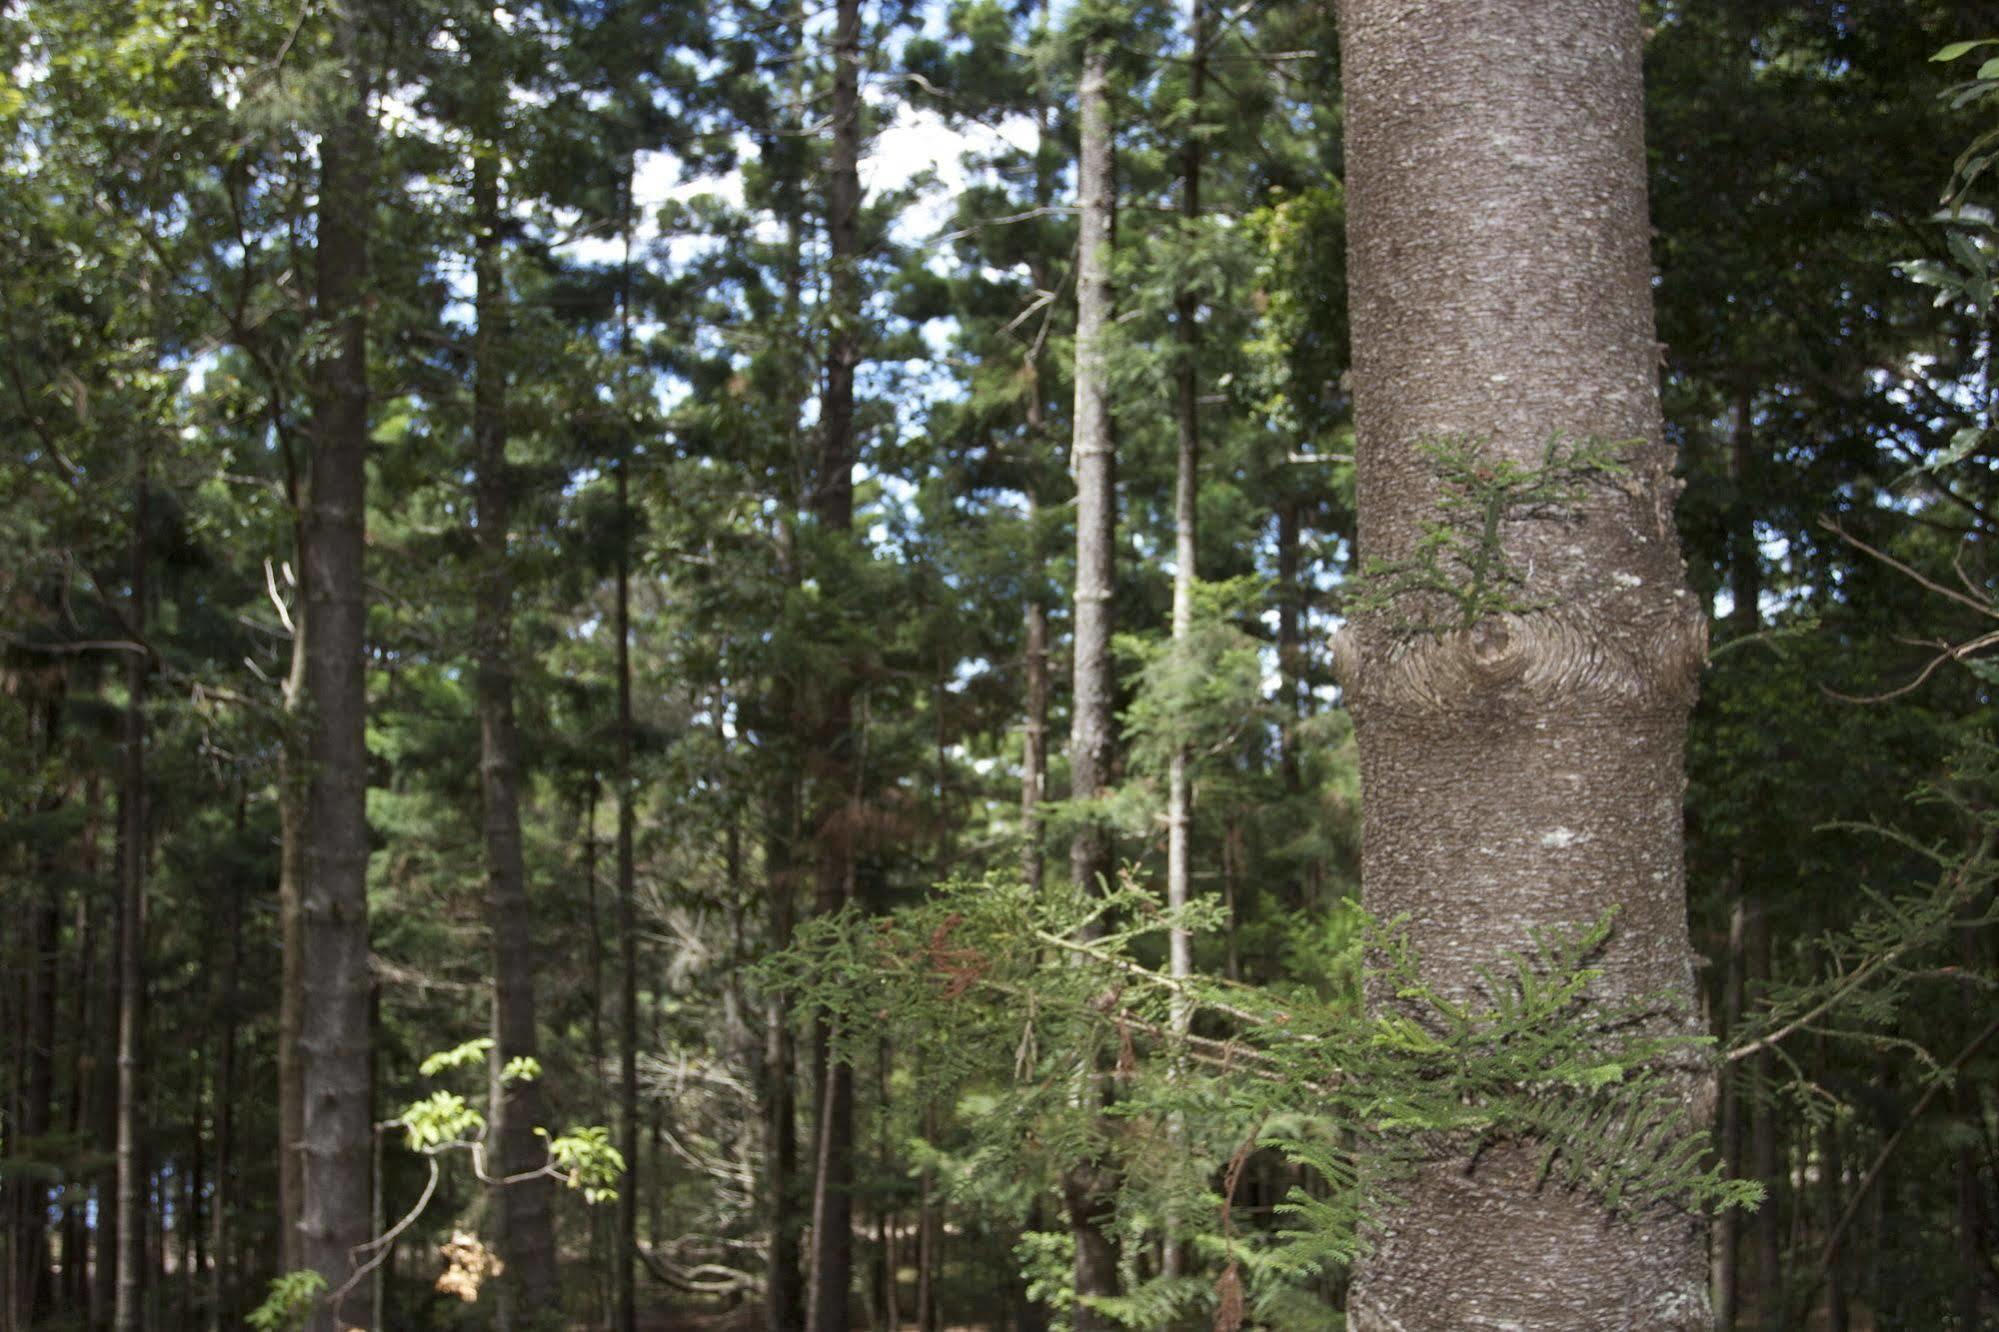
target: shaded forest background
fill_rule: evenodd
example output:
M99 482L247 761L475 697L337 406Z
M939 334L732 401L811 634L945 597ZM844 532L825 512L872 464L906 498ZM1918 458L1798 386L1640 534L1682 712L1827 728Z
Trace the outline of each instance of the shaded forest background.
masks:
M365 1066L353 1089L372 1126L346 1167L380 1236L424 1198L359 1295L377 1327L677 1326L698 1314L796 1332L829 1272L855 1325L1045 1327L1066 1298L1059 1142L1024 1145L1008 1083L1038 1056L933 1068L892 1033L832 1032L770 959L807 920L921 905L946 881L1056 887L1079 829L1108 835L1135 891L1164 884L1176 771L1186 774L1188 881L1215 910L1192 969L1316 1005L1358 1005L1357 761L1326 650L1356 575L1338 36L1327 3L1022 5L351 4L21 1L0 14L0 528L0 1015L5 1327L237 1327L297 1267L286 1095L314 1011L300 933L309 837L304 552L315 548L312 463L342 402L364 403L366 732ZM1717 1303L1725 1327L1979 1327L1999 1312L1999 1049L1994 1048L1992 663L1999 386L1992 179L1959 158L1995 120L1979 51L1935 62L1945 44L1999 31L1999 5L1706 1L1647 5L1646 69L1662 394L1683 480L1679 530L1716 644L1693 724L1685 844L1704 1004L1726 1060L1714 1157L1768 1196L1715 1222ZM1116 170L1106 397L1116 445L1116 740L1098 799L1066 799L1076 552L1079 77L1102 75ZM1213 1132L1174 1118L1197 1178L1126 1204L1124 1326L1206 1325L1237 1244L1276 1255L1290 1191L1324 1188L1219 1106ZM488 1115L498 1173L541 1173L539 1126L570 1137L570 1178L623 1154L612 1200L538 1180L488 1189L465 1154L412 1151L411 1125L482 1137L459 1109ZM1326 1327L1343 1299L1344 1268L1245 1263L1254 1326ZM963 941L935 922L911 946L964 973ZM1198 436L1198 503L1175 506L1186 432ZM847 1199L851 1225L814 1225L815 1196ZM1132 942L1144 967L1169 969L1164 936ZM489 1247L512 1268L481 1293Z

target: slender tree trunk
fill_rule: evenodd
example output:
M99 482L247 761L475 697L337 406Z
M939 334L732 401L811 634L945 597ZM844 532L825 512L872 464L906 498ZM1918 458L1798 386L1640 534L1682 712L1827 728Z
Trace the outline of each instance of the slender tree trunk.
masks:
M637 1317L635 1284L639 1127L636 1060L638 1033L637 980L637 925L634 851L635 793L632 769L633 715L631 697L629 564L632 526L629 493L629 457L616 464L617 501L621 534L616 571L617 753L618 818L616 840L618 913L620 937L620 1066L619 1147L626 1163L626 1174L619 1191L617 1253L615 1257L618 1332L634 1332Z
M1814 1322L1828 1332L1849 1332L1850 1318L1845 1280L1846 1244L1836 1233L1844 1205L1843 1156L1839 1120L1831 1116L1820 1130L1819 1179L1818 1197L1821 1223L1830 1248L1830 1259L1824 1268L1825 1302L1823 1322ZM1822 1066L1824 1056L1822 1043L1819 1058Z
M1027 886L1038 896L1043 887L1045 870L1044 821L1039 807L1046 798L1050 691L1046 557L1041 534L1041 480L1049 450L1045 389L1042 377L1043 338L1034 338L1026 359L1026 523L1028 548L1024 618L1025 713L1022 773L1022 871ZM1052 202L1054 185L1046 146L1050 138L1049 115L1045 89L1037 82L1034 115L1037 130L1033 195L1034 209L1046 210ZM1038 250L1029 258L1029 269L1035 293L1050 291L1052 285L1046 256Z
M1719 1332L1731 1332L1738 1318L1740 1281L1739 1267L1740 1233L1740 1209L1729 1209L1716 1219L1712 1240L1712 1256L1715 1326ZM1738 858L1733 871L1734 891L1724 966L1720 1041L1724 1046L1741 1021L1747 909L1740 895L1742 868ZM1718 1147L1726 1173L1735 1178L1741 1174L1743 1138L1739 1078L1734 1070L1724 1070L1719 1091Z
M1956 1177L1954 1226L1960 1268L1952 1295L1958 1327L1968 1329L1978 1327L1986 1282L1991 1269L1991 1250L1983 1217L1980 1153L1972 1142L1961 1142L1955 1152ZM1962 1083L1953 1092L1961 1122L1972 1124L1985 1123L1982 1090Z
M308 760L302 913L303 972L302 1051L304 1202L300 1225L303 1262L327 1281L329 1298L313 1313L309 1332L341 1332L369 1321L366 1296L338 1297L354 1271L353 1252L370 1237L369 963L366 880L368 867L364 541L368 415L366 299L373 149L368 80L360 54L361 37L351 12L336 20L336 49L344 74L338 109L321 137L320 211L316 257L317 311L331 342L312 371L313 441L303 555L309 636L305 671Z
M31 1144L48 1134L53 1124L56 1027L62 898L56 846L34 853L39 890L27 937L30 954L23 979L27 989L25 1047L26 1063L19 1131ZM24 1174L10 1191L18 1211L14 1303L25 1325L50 1312L54 1302L46 1232L47 1190L37 1177ZM43 707L43 758L53 771L62 706L60 684ZM52 813L62 801L59 791L37 802L44 813Z
M1753 395L1746 388L1738 394L1731 426L1729 468L1737 499L1730 512L1729 575L1733 606L1727 622L1732 636L1750 635L1760 630L1761 556L1755 538L1752 510L1741 498L1748 493L1753 456ZM1746 871L1740 855L1732 862L1728 888L1731 911L1723 978L1721 1039L1725 1042L1740 1020L1743 1009L1750 916L1761 914L1745 895ZM1741 1313L1741 1234L1745 1213L1731 1207L1715 1218L1713 1237L1714 1300L1716 1327L1726 1332L1735 1327ZM1741 1177L1744 1164L1742 1084L1749 1070L1730 1067L1721 1074L1718 1123L1719 1149L1728 1176Z
M537 1058L533 928L523 860L519 802L519 746L514 709L513 584L508 546L513 485L506 458L506 369L503 363L507 316L501 251L498 145L490 141L480 144L473 162L472 200L475 232L474 444L475 448L478 576L475 610L476 686L480 724L483 831L493 957L493 984L490 1113L493 1176L502 1181L537 1171L547 1155L536 1133L546 1119L540 1078L507 1080L503 1071L512 1060ZM551 1218L552 1180L540 1176L492 1186L498 1249L505 1266L498 1290L497 1327L544 1325L556 1312L555 1242Z
M1024 614L1025 715L1021 796L1023 837L1022 870L1025 883L1038 896L1044 881L1043 819L1039 808L1046 795L1047 745L1050 686L1047 607L1041 598L1040 587L1046 569L1037 547L1028 568L1031 583ZM1038 503L1030 494L1028 508L1029 542L1039 541L1032 531L1037 525Z
M225 943L217 991L223 1016L215 1081L215 1182L210 1200L209 1223L210 1265L205 1325L209 1332L220 1332L229 1320L227 1307L232 1288L229 1208L234 1205L233 1175L239 988L242 961L244 877L240 871L230 875L227 908L223 924ZM247 794L239 787L235 823L238 846L246 845Z
M770 1228L770 1254L766 1280L766 1332L794 1332L804 1325L804 1291L801 1279L801 1237L796 1104L796 1053L787 1000L781 995L767 997L765 1072L762 1090L765 1148L764 1193ZM790 946L795 918L797 824L799 804L797 782L787 762L777 779L765 854L771 947L776 951ZM789 688L775 688L773 712L780 719L788 718L794 709Z
M589 1009L588 1046L591 1075L591 1102L600 1115L608 1109L609 1100L606 1091L602 988L604 964L603 924L598 899L598 876L596 827L600 783L594 770L587 786L583 819L583 875L586 885L589 920ZM609 1279L610 1265L604 1262L605 1219L602 1208L593 1208L590 1217L590 1268L592 1275L593 1311L598 1319L608 1322L615 1312L616 1302Z
M212 1098L212 1058L205 1039L197 1042L194 1052L196 1067L189 1117L190 1147L185 1169L178 1171L184 1185L184 1197L178 1200L173 1223L178 1246L177 1263L177 1325L185 1330L196 1304L206 1257L206 1235L204 1217L206 1183L208 1168L203 1103Z
M115 1063L122 999L120 978L125 916L119 905L120 892L106 906L108 945L93 1028L97 1050L113 1052L113 1066L99 1069L93 1078L92 1112L96 1141L110 1164L98 1172L94 1192L96 1218L90 1299L92 1328L112 1328L115 1318L119 1241L116 1151L118 1132L118 1078ZM121 775L114 857L121 885L127 833Z
M1498 556L1522 578L1516 612L1481 609L1469 625L1413 595L1354 618L1335 653L1356 723L1365 792L1363 899L1376 919L1404 918L1424 979L1449 1000L1472 1001L1481 967L1528 943L1528 929L1576 926L1618 909L1592 997L1609 1004L1672 992L1682 1005L1658 1028L1692 1035L1697 1025L1682 868L1682 747L1705 645L1704 619L1685 586L1671 515L1675 488L1658 410L1642 121L1640 13L1636 0L1493 0L1414 5L1397 0L1341 0L1361 547L1372 561L1400 562L1450 517L1427 441L1465 440L1520 468L1539 468L1553 440L1619 442L1623 473L1586 475L1561 513L1507 514L1497 528ZM1350 1301L1351 1328L1475 1327L1709 1329L1704 1222L1663 1205L1613 1217L1588 1191L1540 1187L1537 1148L1524 1142L1423 1166L1383 1198ZM1712 1082L1691 1069L1678 1073L1694 1124L1711 1113ZM1438 51L1478 51L1477 60L1439 63Z
M1193 628L1193 599L1197 575L1200 447L1197 360L1199 352L1198 299L1191 290L1183 290L1176 299L1176 331L1179 359L1176 369L1175 418L1176 422L1175 553L1171 630L1175 651L1188 651ZM1170 910L1181 911L1191 902L1192 781L1188 746L1177 746L1169 761L1167 902ZM1189 128L1182 150L1182 210L1190 245L1200 210L1201 149L1198 125ZM1198 123L1206 66L1205 6L1202 0L1191 0L1188 102ZM1177 925L1169 930L1169 974L1183 982L1193 975L1192 932ZM1168 1214L1161 1258L1162 1275L1180 1277L1185 1263L1176 1218ZM1171 1028L1182 1037L1190 1030L1192 1011L1188 1002L1176 993L1171 1014ZM1170 1128L1177 1138L1185 1128L1176 1113Z
M68 1130L80 1144L94 1124L92 1118L101 1076L96 1038L99 1005L98 966L99 911L96 892L77 893L72 928L76 943L72 984L71 1031L71 1096L68 1108ZM63 1215L64 1245L63 1304L85 1326L97 1326L91 1318L90 1261L92 1237L87 1215L87 1195L79 1189L72 1190ZM84 781L84 810L79 862L82 883L95 885L98 868L100 785L95 773Z
M770 1238L765 1296L766 1332L796 1332L806 1324L806 1293L803 1277L804 1206L809 1202L799 1162L797 1103L798 1060L788 995L766 994L764 1077L759 1089L764 1133L764 1198ZM803 799L798 757L800 742L810 731L796 674L781 664L768 685L761 728L766 750L773 756L768 813L764 832L766 895L771 948L778 951L791 945L798 908ZM784 161L790 149L779 135L766 138L760 151L774 178L785 183L778 208L786 223L782 324L798 365L805 360L801 346L804 234L803 201ZM800 582L797 524L806 462L798 427L807 390L802 374L792 380L786 443L792 486L783 492L771 535L778 584L789 591ZM786 6L786 21L802 44L803 8L794 0ZM794 61L790 93L799 97L803 60Z
M1098 42L1085 53L1081 87L1082 144L1079 165L1080 226L1075 381L1075 415L1071 463L1077 486L1077 565L1074 614L1072 725L1070 743L1072 799L1089 801L1104 794L1111 780L1116 739L1110 643L1114 619L1115 465L1105 346L1111 322L1112 154L1108 101L1108 54ZM1113 871L1111 839L1100 818L1082 819L1070 847L1071 879L1086 890L1104 885Z
M861 0L837 0L833 38L833 97L827 195L829 259L828 297L832 320L821 409L820 444L811 507L822 536L843 546L851 539L853 518L854 380L861 357L859 211ZM814 1188L812 1246L806 1316L806 1332L847 1332L853 1256L852 1213L854 1098L852 1068L833 1057L831 1027L815 1022L813 1058L819 1086L818 1147ZM817 749L821 775L814 804L815 908L822 915L838 911L848 899L852 877L853 685L851 669L841 668L823 690Z
M283 689L284 733L279 753L277 800L280 829L279 920L282 951L277 1042L278 1110L277 1170L280 1272L292 1272L305 1267L301 1231L304 1203L304 1100L302 1035L304 1020L304 899L306 872L308 761L305 707L309 623L302 499L300 495L298 594L294 601L290 668Z
M1280 772L1287 797L1302 794L1303 785L1297 729L1303 714L1304 670L1301 615L1304 592L1299 565L1302 541L1299 500L1288 496L1276 504L1277 607L1278 613L1277 643L1283 713L1280 740Z
M145 1266L144 1164L142 1130L145 993L143 969L146 939L147 800L145 695L150 663L144 652L127 652L125 659L126 699L120 796L120 915L116 1141L117 1175L116 1209L119 1241L116 1252L114 1323L117 1332L139 1332L144 1320ZM146 539L150 508L148 462L142 457L136 491L130 553L130 600L128 614L134 636L142 641L147 628L148 566Z
M1775 1076L1775 1053L1766 1050L1753 1058L1755 1086L1760 1090L1750 1106L1749 1174L1765 1185L1765 1203L1750 1218L1752 1247L1755 1255L1753 1282L1743 1300L1754 1307L1760 1325L1783 1307L1781 1203L1784 1194L1775 1107L1766 1093ZM1771 972L1771 940L1767 910L1758 909L1748 921L1747 975L1755 995L1769 981Z
M1305 792L1299 733L1304 716L1306 661L1303 642L1303 612L1306 595L1300 560L1302 541L1299 500L1288 495L1276 504L1277 608L1277 653L1280 681L1279 771L1284 795L1293 808L1302 811L1301 800ZM1301 911L1315 907L1319 860L1298 866L1291 887L1290 906Z
M1100 38L1085 49L1080 89L1081 145L1078 171L1080 222L1074 436L1071 459L1077 482L1077 563L1074 612L1072 723L1070 745L1072 799L1089 802L1105 795L1110 784L1116 743L1111 652L1116 509L1115 466L1105 347L1111 315L1112 142L1108 100L1108 48ZM1117 1253L1109 1229L1115 1207L1108 1167L1096 1160L1079 1160L1066 1168L1062 1186L1076 1245L1074 1284L1078 1296L1105 1296L1117 1293ZM1106 885L1115 872L1110 832L1093 813L1080 822L1070 845L1071 880L1086 891ZM1099 1311L1078 1305L1073 1319L1077 1332L1105 1332L1111 1325ZM1102 1102L1101 1080L1086 1077L1085 1098L1093 1104Z

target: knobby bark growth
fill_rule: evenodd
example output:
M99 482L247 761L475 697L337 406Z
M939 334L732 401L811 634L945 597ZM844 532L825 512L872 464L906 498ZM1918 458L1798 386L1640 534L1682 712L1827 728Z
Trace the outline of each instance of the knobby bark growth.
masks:
M1387 605L1358 616L1335 653L1356 722L1364 787L1363 898L1377 919L1404 918L1427 980L1448 998L1475 995L1478 968L1525 944L1529 928L1579 924L1618 911L1595 991L1607 1003L1671 991L1686 1001L1660 1025L1695 1030L1682 863L1682 746L1705 646L1704 618L1685 586L1673 521L1672 455L1662 440L1651 307L1638 5L1631 0L1487 0L1415 5L1392 0L1343 0L1340 11L1345 79L1361 553L1371 561L1405 560L1440 522L1440 478L1426 442L1472 441L1490 462L1539 467L1552 440L1614 442L1623 465L1585 478L1571 502L1507 514L1498 531L1506 566L1521 573L1517 609L1490 610L1464 629L1411 630L1423 607ZM1393 1187L1351 1298L1355 1329L1526 1325L1540 1329L1707 1328L1703 1223L1664 1206L1615 1217L1589 1192L1539 1185L1533 1144L1496 1144L1473 1160L1440 1160ZM1704 1123L1712 1082L1690 1069L1683 1077L1693 1123Z

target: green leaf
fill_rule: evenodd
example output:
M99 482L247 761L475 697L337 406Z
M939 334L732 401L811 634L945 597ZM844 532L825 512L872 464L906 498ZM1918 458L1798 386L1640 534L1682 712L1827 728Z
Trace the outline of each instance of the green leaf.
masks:
M423 1060L419 1066L419 1073L427 1078L442 1071L475 1063L484 1057L494 1043L491 1038L481 1037L464 1043L450 1050L434 1053Z
M1925 463L1925 469L1934 472L1958 464L1976 452L1986 438L1986 431L1976 426L1965 426L1954 432L1950 443L1943 453Z
M1979 39L1951 43L1943 47L1930 57L1931 62L1948 62L1956 60L1979 47L1992 44L1999 39Z

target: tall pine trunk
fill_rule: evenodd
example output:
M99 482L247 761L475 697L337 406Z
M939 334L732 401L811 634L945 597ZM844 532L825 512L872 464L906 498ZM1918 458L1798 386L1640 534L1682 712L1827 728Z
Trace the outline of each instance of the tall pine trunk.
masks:
M310 1332L365 1326L369 1316L365 1291L335 1300L354 1271L353 1253L370 1231L369 937L366 886L368 865L364 541L368 407L366 299L373 149L369 90L355 18L343 10L334 29L343 78L320 143L321 180L316 258L316 310L329 342L312 370L312 448L303 553L309 634L305 670L307 758L301 911L302 991L303 1208L300 1221L301 1259L327 1281L329 1297L312 1314Z
M1080 88L1078 316L1075 361L1075 418L1071 460L1077 483L1077 537L1070 758L1072 800L1091 801L1107 793L1116 744L1111 650L1116 509L1115 465L1105 347L1111 318L1112 150L1108 97L1109 46L1100 35L1085 48ZM1116 1248L1109 1232L1115 1205L1108 1168L1097 1160L1078 1160L1066 1167L1062 1187L1076 1246L1074 1284L1078 1297L1115 1295L1118 1280ZM1080 820L1070 846L1070 878L1085 892L1101 887L1115 872L1110 833L1094 811ZM1101 1332L1111 1326L1097 1310L1079 1304L1074 1317L1076 1332ZM1085 1102L1099 1104L1103 1092L1097 1078L1085 1077Z
M819 449L811 506L825 550L844 552L853 527L854 381L861 356L860 193L858 170L861 137L859 84L861 0L838 0L833 35L833 97L827 193L829 340L821 411ZM852 1208L854 1109L853 1070L833 1056L831 1028L822 1020L815 1023L812 1055L820 1089L806 1332L847 1332L853 1257ZM850 898L853 872L853 680L845 666L822 689L816 749L820 775L814 800L815 908L822 915L838 911Z
M227 908L223 924L224 950L216 991L222 1015L214 1099L215 1181L209 1203L209 1259L206 1319L207 1332L221 1332L230 1319L226 1308L232 1291L231 1210L235 1205L233 1162L235 1147L236 1078L240 990L243 944L243 903L247 886L242 868L230 873ZM239 786L235 823L238 846L246 845L247 795Z
M1185 288L1176 297L1176 336L1179 357L1175 377L1176 466L1174 501L1175 561L1170 630L1175 651L1187 651L1193 628L1193 599L1197 576L1200 446L1197 359L1199 347L1198 298ZM1192 781L1189 749L1183 742L1170 756L1166 821L1168 834L1167 900L1170 910L1181 911L1191 902ZM1196 124L1190 126L1182 150L1182 210L1188 244L1194 243L1194 226L1200 214L1201 148L1198 125L1206 62L1205 6L1202 0L1191 4L1188 100ZM1169 973L1182 982L1193 976L1192 933L1177 924L1169 930ZM1182 1274L1184 1255L1174 1216L1169 1215L1161 1262L1164 1276L1176 1277ZM1191 1008L1182 996L1174 996L1171 1018L1172 1030L1183 1036L1190 1030ZM1177 1137L1182 1125L1176 1115L1172 1127Z
M1754 530L1754 516L1743 497L1749 493L1753 451L1753 395L1746 387L1738 392L1730 430L1728 467L1736 498L1729 511L1729 588L1734 605L1726 623L1731 637L1744 637L1760 631L1761 557ZM1729 877L1730 920L1722 978L1720 1042L1725 1045L1740 1022L1744 1006L1749 919L1761 910L1748 896L1744 861L1739 854L1733 861ZM1741 1235L1745 1217L1739 1209L1728 1209L1715 1218L1713 1238L1713 1293L1716 1327L1724 1332L1735 1328L1742 1306ZM1718 1146L1724 1170L1732 1177L1740 1177L1744 1167L1743 1088L1749 1070L1731 1067L1723 1071L1719 1088Z
M535 1131L546 1118L539 1078L508 1080L503 1072L511 1061L537 1057L533 934L524 868L519 807L519 747L514 710L513 585L508 548L512 485L506 459L506 371L502 362L506 317L500 234L498 146L490 141L479 145L473 168L476 305L473 422L475 452L478 574L474 632L481 745L481 788L493 969L490 1111L494 1205L499 1252L506 1267L499 1290L499 1326L531 1327L545 1322L554 1311L557 1280L551 1210L552 1181L545 1176L504 1182L537 1171L546 1154Z
M116 1151L117 1172L114 1328L119 1332L138 1332L144 1322L145 1271L145 1168L142 1135L145 992L143 968L146 936L147 800L145 695L150 662L145 651L128 651L125 662L127 697L124 713L120 811L119 998L117 1036ZM130 620L133 636L143 641L146 625L148 559L145 538L150 500L146 460L142 456L136 490L130 552Z
M1044 821L1040 806L1046 797L1049 734L1050 668L1046 554L1041 533L1041 487L1050 445L1046 415L1047 391L1042 378L1044 338L1036 337L1030 344L1025 364L1026 386L1025 420L1027 457L1024 461L1027 541L1026 591L1024 613L1024 721L1022 775L1022 874L1027 885L1037 896L1043 887L1045 870ZM1032 203L1035 210L1047 210L1052 202L1054 185L1049 149L1051 136L1045 79L1038 73L1034 111L1036 130ZM1053 288L1047 255L1038 246L1028 257L1029 272L1036 298Z
M766 1027L760 1104L764 1141L763 1199L770 1236L765 1291L766 1332L795 1332L806 1324L806 1292L803 1277L803 1234L808 1198L798 1157L798 1057L789 996L780 991L764 995ZM771 949L789 948L797 919L803 798L798 754L807 729L797 674L781 664L768 683L760 729L773 759L764 832L766 905ZM760 147L765 164L788 187L780 191L778 208L785 221L782 326L788 338L799 339L803 305L803 202L796 178L783 175L788 145L774 133ZM771 535L777 584L789 592L801 581L798 535L799 494L789 489L778 506ZM791 380L785 431L787 474L796 477L805 466L798 419L808 390L802 376ZM795 1L786 7L786 24L802 38L803 10ZM794 61L791 89L797 95L803 61Z
M58 844L49 841L28 852L39 887L28 933L29 958L22 977L26 992L25 1067L18 1130L34 1152L53 1125L62 897ZM55 1305L47 1239L48 1191L39 1177L24 1171L10 1192L15 1213L13 1282L7 1306L22 1326L32 1325ZM35 701L41 716L41 759L53 773L63 710L64 675L55 672L45 695ZM50 814L60 807L64 796L59 785L36 799L37 813ZM65 1251L64 1262L70 1265L74 1255Z
M1673 992L1682 1006L1659 1025L1692 1036L1696 1030L1682 863L1682 747L1705 646L1704 616L1685 586L1673 521L1674 483L1656 395L1637 0L1490 0L1414 5L1394 0L1341 0L1362 553L1371 561L1400 562L1450 519L1432 443L1471 443L1491 462L1537 469L1554 441L1615 443L1626 471L1586 471L1563 503L1504 514L1486 554L1522 579L1506 606L1443 604L1404 594L1355 617L1335 654L1356 722L1364 793L1363 899L1376 919L1404 918L1425 981L1453 1001L1479 993L1477 969L1528 943L1529 929L1581 925L1618 910L1592 994L1606 1004ZM1402 1327L1709 1328L1703 1221L1662 1205L1615 1217L1588 1191L1543 1187L1532 1142L1426 1164L1384 1198L1349 1306L1356 1332ZM1681 1082L1693 1123L1705 1123L1712 1085L1689 1071Z
M616 464L616 486L620 536L615 577L615 614L617 693L616 744L616 778L618 793L616 840L617 905L620 936L619 1053L620 1057L619 1146L627 1170L619 1190L617 1250L614 1260L617 1332L634 1332L636 1325L637 1172L639 1135L637 1080L637 924L635 870L635 793L632 769L633 727L630 650L630 572L632 529L627 455Z
M304 1204L304 1100L302 1035L304 1016L304 956L303 911L305 876L307 770L305 708L309 624L304 531L304 495L293 495L297 515L298 591L294 606L290 666L282 691L282 733L277 772L277 807L280 831L279 902L281 961L277 1045L277 1192L280 1271L288 1272L304 1268L301 1228Z

